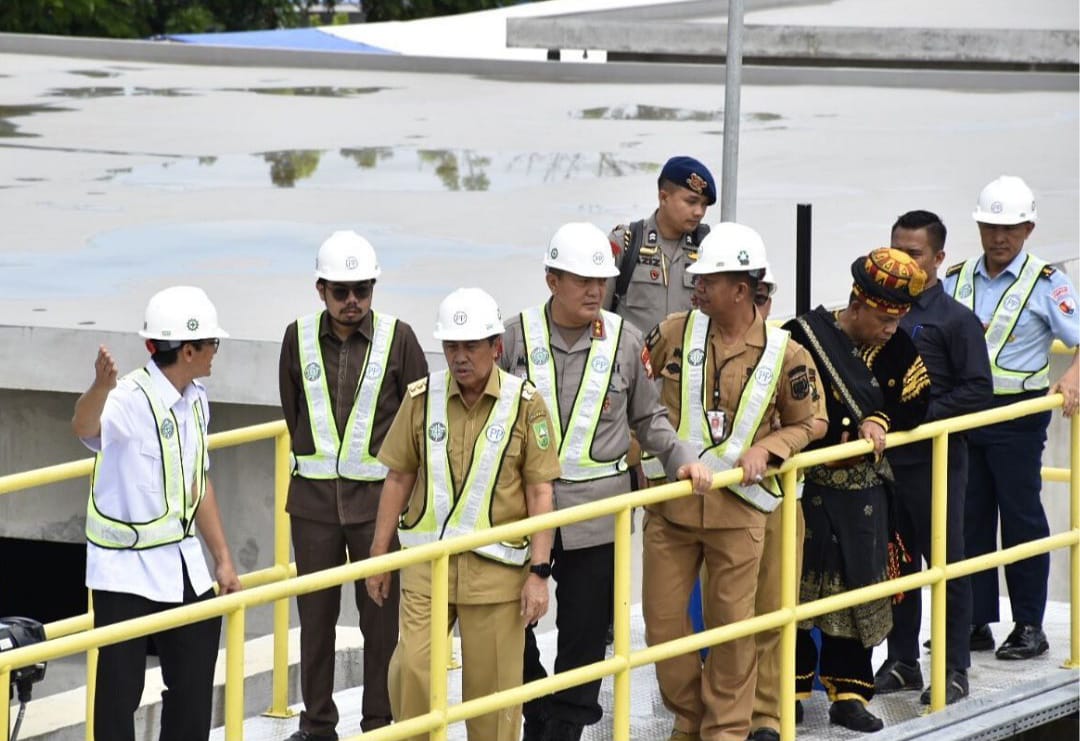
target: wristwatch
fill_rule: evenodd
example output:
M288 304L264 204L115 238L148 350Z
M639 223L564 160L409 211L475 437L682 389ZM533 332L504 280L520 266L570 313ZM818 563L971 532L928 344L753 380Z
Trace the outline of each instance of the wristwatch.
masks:
M541 563L539 564L531 564L529 569L532 574L534 574L543 579L548 579L551 574L551 563Z

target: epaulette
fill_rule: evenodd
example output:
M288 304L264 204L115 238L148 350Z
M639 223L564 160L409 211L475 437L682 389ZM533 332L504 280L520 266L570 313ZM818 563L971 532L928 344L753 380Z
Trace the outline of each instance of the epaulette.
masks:
M961 262L953 265L946 269L946 277L950 277L960 272L963 267L964 263Z
M1057 269L1050 265L1046 265L1041 269L1040 277L1044 279L1051 279Z
M416 397L426 392L428 379L429 378L425 377L407 385L407 391L410 397Z
M623 243L624 249L628 249L631 244L632 235L631 234L631 230L628 225L620 225L617 228L623 229Z
M528 401L532 399L536 393L537 389L531 382L525 381L522 386L521 395L524 400Z

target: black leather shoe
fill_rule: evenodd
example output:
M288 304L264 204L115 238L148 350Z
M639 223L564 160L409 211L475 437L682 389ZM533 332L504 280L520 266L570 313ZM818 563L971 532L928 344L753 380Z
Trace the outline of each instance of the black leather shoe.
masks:
M989 651L994 649L995 645L995 639L988 623L979 625L972 625L969 640L969 651ZM931 647L931 641L928 639L922 644L928 651Z
M888 694L903 691L914 691L923 688L923 679L918 664L913 665L899 660L889 659L880 668L874 678L875 693L882 694Z
M950 705L969 695L969 688L968 677L966 671L947 669L946 674L946 691L945 696L946 704ZM931 701L930 696L931 688L927 687L920 697L920 703L923 705L929 705Z
M1032 658L1047 652L1049 645L1045 634L1040 625L1017 623L1005 642L998 649L995 656L999 659L1008 660L1020 660Z
M338 735L333 731L327 734L317 734L302 730L298 730L287 738L286 741L338 741Z
M549 717L545 723L544 732L541 737L543 741L580 741L583 731L583 725L575 723L558 718Z
M858 700L843 700L832 703L829 710L830 723L843 726L851 730L870 733L882 730L884 725L882 720L868 711L864 703Z
M748 737L748 741L780 741L780 735L778 731L768 727L761 727L750 733Z

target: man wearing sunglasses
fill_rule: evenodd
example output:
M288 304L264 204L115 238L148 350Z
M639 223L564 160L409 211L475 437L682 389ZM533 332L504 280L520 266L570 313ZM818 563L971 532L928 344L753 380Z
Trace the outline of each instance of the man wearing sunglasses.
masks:
M326 309L297 319L286 328L281 350L279 378L282 409L292 439L293 471L286 506L299 576L368 558L386 469L375 457L410 383L428 374L425 356L409 324L371 309L374 285L381 272L371 243L353 231L336 231L320 246L316 262L316 290ZM288 741L334 741L339 712L332 698L334 681L335 629L340 607L340 587L297 596L301 633L301 691L305 705L297 730ZM361 729L368 732L392 722L387 685L388 664L398 637L397 608L398 592L395 572L388 609L378 609L369 598L364 583L355 583L355 597L364 644L364 688Z

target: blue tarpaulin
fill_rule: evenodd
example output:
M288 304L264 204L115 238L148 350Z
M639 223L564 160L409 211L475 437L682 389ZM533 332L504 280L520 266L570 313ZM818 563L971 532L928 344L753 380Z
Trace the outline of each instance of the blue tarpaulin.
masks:
M187 43L220 46L346 52L377 54L397 54L394 51L344 39L314 28L274 30L170 35L169 40Z

